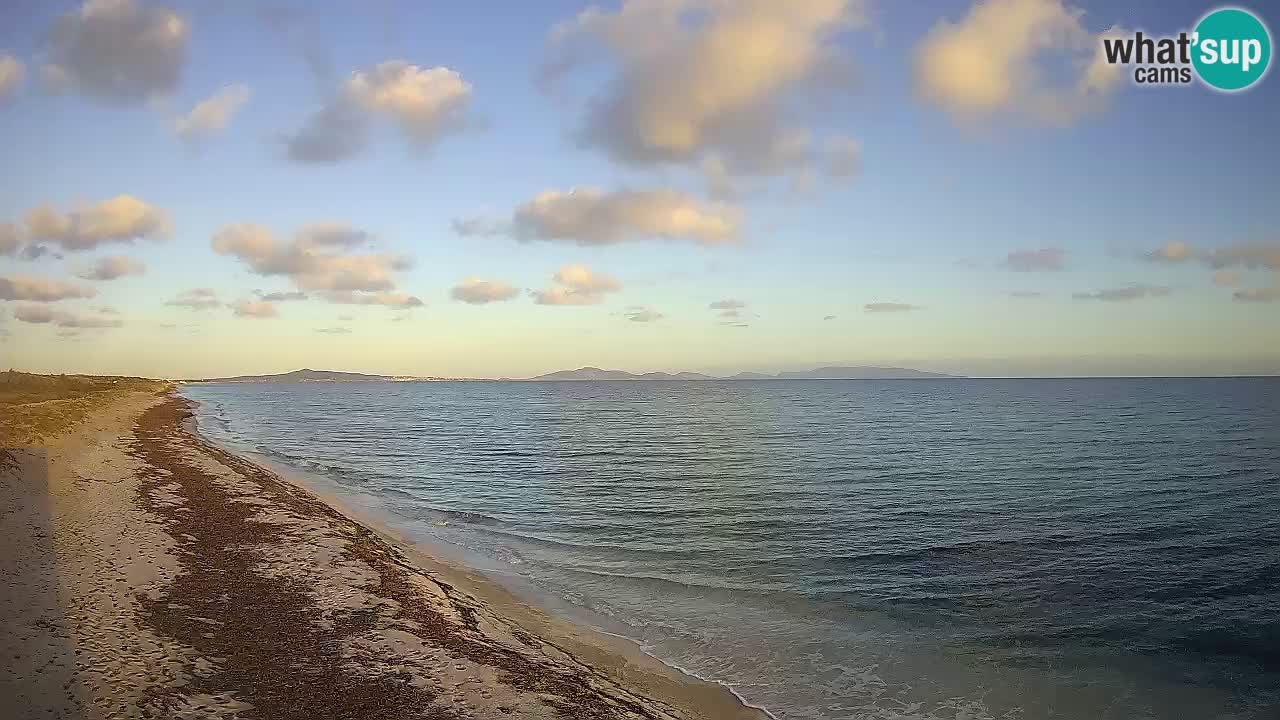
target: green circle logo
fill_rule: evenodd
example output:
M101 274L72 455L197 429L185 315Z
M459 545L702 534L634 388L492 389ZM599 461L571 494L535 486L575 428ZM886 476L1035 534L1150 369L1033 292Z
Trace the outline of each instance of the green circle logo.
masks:
M1251 12L1237 8L1221 8L1206 15L1195 28L1193 40L1192 62L1201 80L1215 89L1231 92L1248 88L1262 78L1268 67L1271 54L1271 38L1267 27Z

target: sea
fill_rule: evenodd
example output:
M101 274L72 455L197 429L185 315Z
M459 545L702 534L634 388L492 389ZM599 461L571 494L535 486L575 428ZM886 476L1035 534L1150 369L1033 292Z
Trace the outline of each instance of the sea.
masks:
M185 385L181 392L199 402L198 429L214 442L301 473L416 542L460 557L555 613L634 640L646 652L699 677L720 683L780 719L1280 719L1280 378L1199 379L974 379L649 382L394 382Z

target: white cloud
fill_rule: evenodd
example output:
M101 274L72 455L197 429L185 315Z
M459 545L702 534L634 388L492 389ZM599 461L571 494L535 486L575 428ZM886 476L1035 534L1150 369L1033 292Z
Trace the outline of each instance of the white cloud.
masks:
M299 229L295 235L296 240L304 246L309 247L328 247L348 249L371 243L375 238L369 233L343 222L329 221L310 223Z
M92 267L85 270L77 275L82 278L88 280L107 281L130 275L141 275L145 272L146 266L142 261L126 256L105 256L97 260Z
M821 87L827 95L847 83L847 58L838 40L844 32L867 24L861 0L808 0L804 2L779 2L775 0L625 0L616 12L592 6L553 30L544 77L552 81L599 58L612 71L606 91L591 102L579 136L581 143L598 148L617 161L635 165L674 163L696 168L711 158L731 175L773 176L813 164L809 132L787 125L788 112L795 102Z
M1195 259L1213 269L1235 268L1280 271L1280 242L1237 242L1207 250L1198 250L1186 242L1175 241L1143 254L1143 258L1154 262L1179 263ZM1231 277L1231 273L1224 273L1222 277Z
M1280 287L1271 287L1267 288L1243 289L1233 292L1233 300L1240 302L1251 302L1266 303L1280 301Z
M530 291L536 304L565 306L598 304L602 302L604 294L621 290L621 284L611 276L593 271L583 265L567 265L560 268L553 278L557 285L543 290Z
M870 313L895 313L916 311L923 309L922 306L912 304L891 302L877 302L864 305L864 311Z
M250 99L250 90L245 84L236 84L222 88L212 96L200 102L187 114L175 119L174 132L184 141L197 142L208 138L225 128L237 112Z
M136 104L157 96L170 95L176 88L186 60L189 29L185 20L173 11L161 6L144 5L133 0L86 0L78 10L56 18L48 36L48 56L51 63L45 67L45 76L61 89L72 90L102 102L112 104Z
M182 307L193 310L204 310L221 307L222 303L217 298L217 292L211 288L196 288L179 293L176 298L165 303L170 306Z
M477 305L509 300L513 298L519 293L518 289L505 283L498 281L485 280L480 278L468 277L460 284L452 288L450 292L451 297L455 300L470 304Z
M213 237L212 246L216 253L235 257L246 263L254 273L266 276L278 275L289 277L301 290L362 291L389 291L395 288L395 273L407 269L412 263L404 256L388 254L343 254L344 250L368 241L367 234L343 225L331 224L305 226L288 242L277 241L269 227L245 223L225 226Z
M446 67L423 68L401 60L393 60L351 73L331 99L312 114L298 130L283 136L286 157L293 162L308 164L331 164L344 161L362 152L367 145L369 117L382 116L393 120L410 143L418 149L429 148L447 134L465 129L472 88L459 73Z
M0 101L2 101L17 91L22 83L25 73L24 64L17 58L8 54L0 54Z
M1242 242L1209 251L1203 257L1204 262L1216 269L1231 267L1242 267L1250 269L1261 269L1280 271L1280 242L1260 242L1250 243Z
M600 294L583 293L570 288L558 287L551 287L541 290L529 291L536 304L554 306L574 306L599 304L604 300Z
M708 304L708 309L715 310L721 319L721 324L731 324L740 321L752 319L758 316L753 313L746 311L747 303L737 299L729 298L714 301Z
M53 302L66 299L87 298L94 297L97 293L93 287L77 285L49 279L29 276L19 275L15 276L0 276L0 300L15 300L39 302Z
M731 298L713 301L707 307L713 310L735 310L745 308L747 304L745 301Z
M1220 287L1234 287L1238 286L1243 282L1243 278L1240 273L1232 271L1217 271L1212 275L1213 284Z
M425 304L421 299L415 296L399 292L354 292L347 290L337 290L324 293L325 299L332 303L354 305L373 305L393 307L405 309L424 306Z
M260 300L244 300L235 302L232 306L233 310L235 316L260 319L273 318L278 316L278 311L274 303Z
M122 326L123 322L117 319L84 315L63 311L40 305L19 305L14 311L14 318L20 321L35 324L51 324L65 328L113 328Z
M1163 246L1145 254L1145 258L1155 262L1178 263L1191 259L1194 254L1194 250L1191 245L1183 241L1171 241Z
M451 224L453 231L458 235L464 237L491 237L510 234L512 229L509 223L495 218L479 216L474 216L467 218L458 218L453 220Z
M737 242L741 212L730 206L717 203L703 203L672 190L620 191L608 192L595 188L578 188L568 191L545 191L516 209L511 222L511 232L516 239L571 242L581 245L608 245L627 241L647 239L684 240L706 245L722 245Z
M631 322L646 323L655 322L664 319L666 316L651 308L643 307L633 307L624 312L624 317Z
M1122 32L1116 27L1104 33L1092 33L1083 25L1083 11L1066 5L1062 0L982 0L973 4L965 18L957 23L943 20L936 24L915 50L916 87L920 95L962 120L972 122L1006 111L1053 124L1067 124L1086 113L1100 109L1122 79L1122 68L1105 64L1101 38ZM1069 65L1068 80L1056 83L1046 66L1056 61Z
M277 302L300 301L308 299L307 293L296 291L288 292L275 292L260 294L260 299L267 302Z
M407 138L418 145L428 145L435 142L443 134L464 125L466 109L473 89L458 72L445 67L422 68L401 60L382 62L371 69L353 72L345 87L347 93L369 112L382 114L394 119Z
M611 276L594 271L582 265L567 265L560 268L553 278L557 283L584 293L603 293L621 290L621 283Z
M1095 292L1082 292L1073 294L1073 298L1080 300L1094 300L1108 302L1118 302L1131 301L1146 298L1162 297L1171 293L1172 289L1166 286L1151 285L1140 283L1133 283L1123 287L1103 289Z
M2 223L0 226L0 256L13 256L17 255L24 242L20 231L18 227L11 223Z
M1006 266L1010 269L1023 272L1058 271L1064 268L1065 251L1058 248L1050 247L1033 250L1016 250L1009 253L1006 258Z
M139 238L163 240L171 230L167 213L129 195L120 195L108 200L63 214L47 204L28 211L26 218L30 240L37 242L44 241L58 243L64 250L73 251L90 250L103 243L116 242L127 243Z
M333 335L348 334L352 333L349 328L338 326L331 326L333 327L316 328L315 332L319 333Z

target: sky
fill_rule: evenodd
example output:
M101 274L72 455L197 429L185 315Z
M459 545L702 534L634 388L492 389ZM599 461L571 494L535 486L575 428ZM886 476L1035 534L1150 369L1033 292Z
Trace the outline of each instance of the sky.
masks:
M895 365L975 375L1122 375L1280 373L1280 144L1274 139L1280 88L1272 72L1248 91L1224 94L1202 85L1138 86L1127 69L1102 63L1100 37L1140 30L1164 36L1192 28L1214 3L999 0L908 3L868 0L633 0L598 3L253 2L246 0L24 2L0 9L0 163L7 178L0 199L0 366L35 371L202 377L314 368L443 377L520 377L585 365L630 370L771 371L837 364Z

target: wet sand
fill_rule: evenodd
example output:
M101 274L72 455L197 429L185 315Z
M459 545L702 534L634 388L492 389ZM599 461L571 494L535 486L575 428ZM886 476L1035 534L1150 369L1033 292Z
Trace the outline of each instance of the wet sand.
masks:
M476 572L439 561L279 475L207 443L192 430L190 403L169 391L123 393L72 429L35 447L0 455L0 669L0 698L13 698L17 718L422 718L761 719L765 714L742 705L726 688L683 675L623 641L568 624L529 606Z

